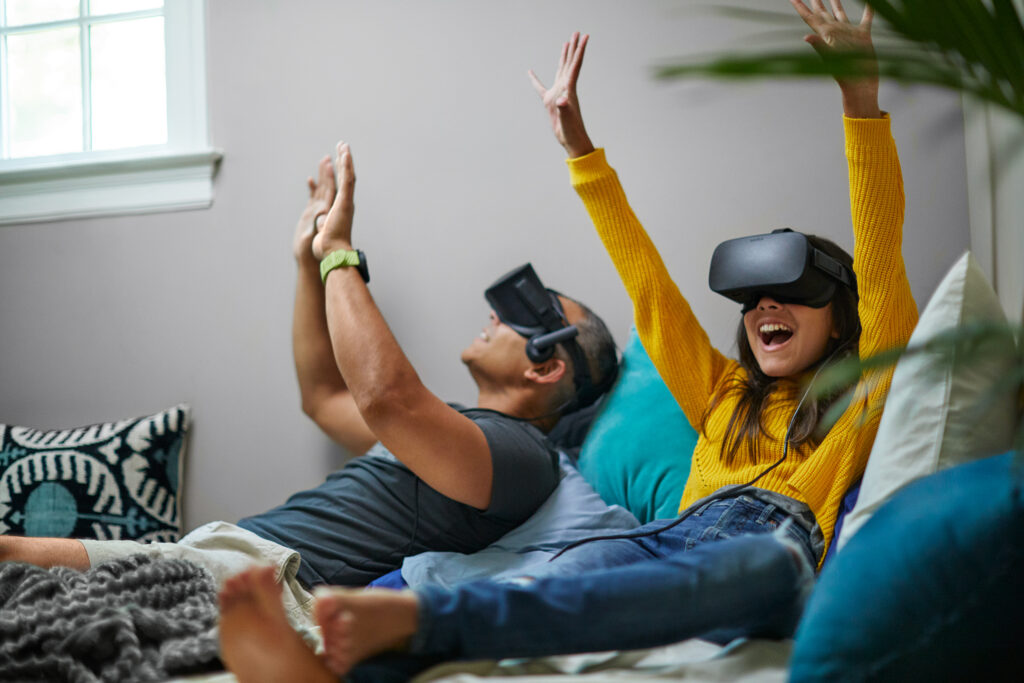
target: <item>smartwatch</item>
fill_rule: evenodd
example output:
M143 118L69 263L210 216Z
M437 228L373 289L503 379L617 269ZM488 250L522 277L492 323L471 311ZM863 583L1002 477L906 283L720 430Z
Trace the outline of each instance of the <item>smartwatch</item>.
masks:
M339 249L328 254L320 263L320 270L322 281L325 285L327 276L334 268L343 267L355 266L364 282L368 283L370 279L366 257L363 251L359 250L349 250Z

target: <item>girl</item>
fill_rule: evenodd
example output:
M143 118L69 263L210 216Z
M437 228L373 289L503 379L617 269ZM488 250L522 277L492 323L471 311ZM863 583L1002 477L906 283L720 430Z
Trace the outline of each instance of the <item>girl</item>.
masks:
M832 358L855 351L863 358L907 342L917 317L900 252L903 200L901 172L887 117L878 109L878 76L841 80L855 245L854 259L828 241L807 235L810 245L855 271L856 289L836 281L808 296L781 296L776 288L747 289L737 338L741 360L733 361L714 349L630 208L616 176L585 131L575 88L588 36L575 35L564 45L555 83L547 89L530 73L549 114L556 137L567 151L571 178L633 301L636 326L644 346L689 420L701 433L680 505L682 520L653 522L628 538L601 540L571 549L522 586L477 581L448 591L430 586L411 592L330 592L318 601L317 616L326 640L325 662L336 674L381 651L402 648L418 655L449 658L515 657L653 646L697 636L721 640L739 635L791 636L825 552L832 541L840 499L864 471L892 373L859 386L855 400L824 437L815 433L828 402L804 398L801 383ZM789 0L814 33L805 38L817 51L857 50L871 66L870 8L859 24L850 23L839 0L828 11L820 0ZM273 591L273 583L254 575L238 583L228 596Z

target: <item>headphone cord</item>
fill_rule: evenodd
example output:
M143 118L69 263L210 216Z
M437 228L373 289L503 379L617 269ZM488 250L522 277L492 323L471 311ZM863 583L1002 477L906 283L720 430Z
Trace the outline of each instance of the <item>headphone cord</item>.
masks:
M750 487L783 463L787 458L791 430L799 413L814 383L821 372L842 348L848 345L848 341L835 349L824 362L819 365L803 394L794 411L788 424L784 439L784 448L782 457L748 482L724 488L704 499L702 505L698 507L692 505L680 515L664 526L648 531L590 537L578 540L567 545L547 561L552 562L568 551L585 544L596 541L605 540L626 540L653 536L675 527L690 517L693 513L711 503L730 497L745 489Z

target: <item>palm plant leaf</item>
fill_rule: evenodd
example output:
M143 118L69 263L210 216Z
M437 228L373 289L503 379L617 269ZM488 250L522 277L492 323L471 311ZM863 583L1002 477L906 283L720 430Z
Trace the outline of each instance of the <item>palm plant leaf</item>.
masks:
M1012 0L864 0L876 11L877 19L884 27L879 33L897 38L895 42L889 40L875 41L880 76L894 81L934 85L968 93L1024 117L1024 24ZM862 73L864 66L859 55L837 55L827 60L808 50L776 50L738 55L716 55L688 58L657 68L656 76L667 79L700 76L739 78L789 77L800 78L821 76L846 77ZM722 11L729 15L771 21L778 19L777 13L727 7Z

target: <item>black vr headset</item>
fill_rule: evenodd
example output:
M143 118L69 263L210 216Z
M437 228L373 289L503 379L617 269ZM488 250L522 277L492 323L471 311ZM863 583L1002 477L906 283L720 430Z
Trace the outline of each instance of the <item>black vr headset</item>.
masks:
M817 308L827 305L832 299L839 284L847 286L856 294L856 278L851 268L813 246L804 234L784 228L769 233L729 240L718 245L712 256L708 283L712 290L742 304L744 313L756 307L760 298L766 294L781 303L795 303Z
M575 400L568 406L570 411L591 405L614 381L616 372L612 371L598 386L594 385L585 354L575 339L578 333L576 326L568 324L556 291L544 287L531 264L528 263L513 270L500 278L485 291L485 297L499 320L527 339L526 353L531 362L540 363L552 357L558 344L562 344L572 360L574 372Z

